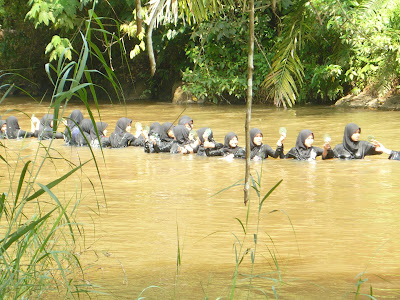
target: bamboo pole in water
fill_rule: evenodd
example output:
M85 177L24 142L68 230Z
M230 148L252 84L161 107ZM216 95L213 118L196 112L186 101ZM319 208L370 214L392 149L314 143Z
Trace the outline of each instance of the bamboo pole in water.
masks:
M246 167L245 174L244 197L244 204L246 205L249 199L250 189L250 128L251 114L253 90L253 72L254 40L254 0L249 0L249 37L248 60L248 76L247 93L246 116L245 128L246 146Z

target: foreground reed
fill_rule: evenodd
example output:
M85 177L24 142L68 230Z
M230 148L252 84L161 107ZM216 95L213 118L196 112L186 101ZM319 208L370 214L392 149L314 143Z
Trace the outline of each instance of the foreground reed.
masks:
M0 183L2 187L7 186L0 194L0 233L2 237L0 241L0 299L19 299L48 297L77 298L84 294L100 293L99 288L85 280L84 268L79 260L77 249L84 234L83 226L75 218L81 199L83 167L90 162L95 165L101 182L101 178L96 158L91 148L92 159L76 164L65 158L53 147L53 140L39 142L35 151L27 156L24 154L31 142L25 140L14 143L3 140L0 144L0 156L1 170ZM96 31L107 37L107 33L92 9L89 13L90 18L86 23L85 33L78 34L82 40L82 50L76 53L77 61L68 61L64 55L65 51L59 55L56 65L46 64L45 69L54 87L48 112L54 115L52 131L56 132L69 102L72 98L80 100L86 107L93 124L95 123L93 113L89 105L88 90L99 113L96 93L91 74L100 74L110 82L120 98L120 85L99 48L91 40L91 35ZM46 183L40 181L40 174L52 164L55 170L63 162L70 169L64 174L55 173L55 179ZM87 69L88 58L97 59L103 63L105 73ZM69 196L59 197L56 191L61 184L67 186ZM0 88L5 90L0 105L8 95L15 85L3 84ZM13 74L0 71L0 78ZM98 28L92 26L93 19Z

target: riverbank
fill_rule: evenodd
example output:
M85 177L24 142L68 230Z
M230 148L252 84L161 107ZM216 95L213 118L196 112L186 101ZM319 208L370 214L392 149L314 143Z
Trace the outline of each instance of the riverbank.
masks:
M348 95L338 100L335 104L335 106L344 107L359 108L363 108L377 110L377 109L382 110L400 110L400 95L393 95L389 97L383 98L376 96L372 95L366 91L361 93L357 95Z

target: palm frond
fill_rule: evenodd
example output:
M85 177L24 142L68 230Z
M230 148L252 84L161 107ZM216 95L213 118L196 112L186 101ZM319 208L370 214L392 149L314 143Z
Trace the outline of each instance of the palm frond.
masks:
M298 90L297 85L302 85L304 74L304 68L297 54L297 50L301 47L303 32L307 27L304 23L304 16L306 9L306 1L301 1L299 8L295 9L293 14L288 16L285 21L284 26L284 30L282 34L284 38L281 43L277 44L274 49L276 53L272 61L271 71L266 77L262 85L266 92L268 98L272 98L276 106L291 106L296 102L296 98L298 95Z

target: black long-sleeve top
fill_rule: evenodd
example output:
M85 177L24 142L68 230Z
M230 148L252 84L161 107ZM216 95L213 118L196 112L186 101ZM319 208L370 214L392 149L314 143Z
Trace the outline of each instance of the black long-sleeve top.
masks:
M333 150L334 154L334 157L342 159L363 159L365 156L370 155L375 155L382 154L382 152L379 152L375 150L375 146L373 144L366 141L359 141L358 144L358 148L356 152L354 153L349 151L344 148L343 144L337 144Z
M299 156L297 150L296 152L296 147L291 148L286 154L281 157L286 159L291 158L298 160L315 160L317 156L322 156L324 151L324 149L317 147L312 146L309 155L309 157L301 157ZM334 157L334 153L332 149L327 150L327 154L326 158L322 157L322 159L329 159Z
M269 145L265 144L262 144L262 145L254 147L251 151L250 157L253 159L257 156L261 159L267 159L268 157L269 156L274 158L281 157L281 156L283 153L283 145L281 146L277 146L277 147L274 151Z

